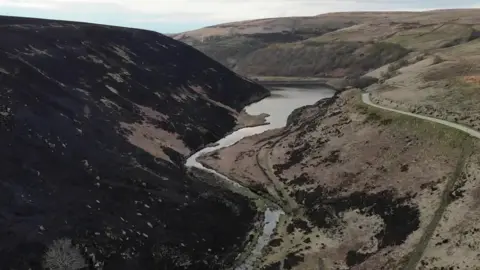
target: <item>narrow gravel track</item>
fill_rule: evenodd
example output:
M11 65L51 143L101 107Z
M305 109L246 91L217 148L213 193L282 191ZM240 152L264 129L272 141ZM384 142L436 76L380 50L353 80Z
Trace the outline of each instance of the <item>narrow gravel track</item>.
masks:
M362 95L362 99L363 103L367 104L367 105L385 110L394 112L418 118L437 123L451 127L464 132L472 136L473 137L480 139L480 132L477 131L465 126L455 123L454 123L444 120L412 113L394 109L378 105L371 102L369 93L363 93Z

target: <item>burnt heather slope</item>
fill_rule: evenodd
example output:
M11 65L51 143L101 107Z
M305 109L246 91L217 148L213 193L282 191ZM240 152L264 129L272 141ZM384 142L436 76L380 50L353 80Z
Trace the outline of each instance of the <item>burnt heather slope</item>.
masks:
M154 32L88 24L6 17L0 17L0 162L0 263L3 269L40 269L45 250L55 239L68 238L79 246L91 267L103 265L103 269L208 269L218 269L224 258L229 262L244 240L255 213L249 201L232 193L216 189L189 175L183 165L184 159L196 149L221 137L235 126L235 111L239 111L247 104L268 94L261 86L245 80L191 47Z

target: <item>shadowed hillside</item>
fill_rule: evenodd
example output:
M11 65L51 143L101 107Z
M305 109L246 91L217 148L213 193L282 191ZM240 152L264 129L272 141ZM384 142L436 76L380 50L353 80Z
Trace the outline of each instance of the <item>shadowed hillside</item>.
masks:
M5 17L0 17L0 151L0 191L2 195L0 201L0 262L3 269L39 269L46 249L55 239L70 238L78 246L90 265L110 269L173 269L208 269L218 269L224 258L229 262L233 257L227 257L238 249L251 225L255 212L247 200L231 193L214 188L187 174L183 162L195 149L220 138L235 126L238 112L247 104L269 94L265 89L242 78L190 47L165 36L153 32L88 24Z

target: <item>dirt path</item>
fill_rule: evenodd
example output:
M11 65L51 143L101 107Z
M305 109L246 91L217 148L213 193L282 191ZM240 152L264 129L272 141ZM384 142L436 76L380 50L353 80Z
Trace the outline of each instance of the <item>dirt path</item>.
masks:
M447 207L451 201L450 193L463 168L465 160L468 156L471 150L470 146L466 140L463 146L464 151L457 165L456 171L452 177L448 182L446 187L442 195L441 201L439 206L416 247L410 254L405 266L403 270L411 270L415 269L423 254L427 247L429 242L441 219ZM480 132L474 130L465 126L443 120L421 115L385 107L372 103L369 96L369 93L362 93L362 102L366 104L380 109L402 114L441 124L464 132L475 138L480 139Z
M276 194L280 200L284 202L284 210L288 213L293 213L299 209L299 207L297 203L288 193L282 182L277 178L273 169L269 155L270 155L272 149L276 146L280 139L278 139L270 146L263 145L258 152L256 158L257 164L260 168L265 176L271 181Z
M362 96L362 101L366 104L380 109L394 112L418 118L437 123L451 127L464 132L468 134L473 137L480 139L480 132L477 131L465 126L444 120L426 116L412 113L403 111L382 106L375 104L371 102L369 93L363 93Z

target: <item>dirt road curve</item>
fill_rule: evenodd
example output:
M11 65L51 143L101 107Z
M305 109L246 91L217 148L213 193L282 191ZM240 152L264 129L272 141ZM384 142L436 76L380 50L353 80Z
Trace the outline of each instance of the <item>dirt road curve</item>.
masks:
M465 132L473 137L480 139L480 132L474 130L468 127L464 126L444 120L434 118L403 111L385 107L372 103L370 99L369 93L363 93L362 96L362 100L365 104L378 108L385 110L394 112L422 119L433 122L439 123L456 129Z

